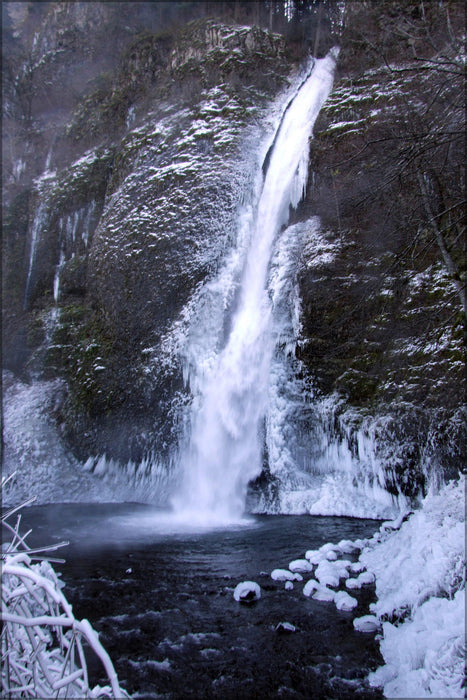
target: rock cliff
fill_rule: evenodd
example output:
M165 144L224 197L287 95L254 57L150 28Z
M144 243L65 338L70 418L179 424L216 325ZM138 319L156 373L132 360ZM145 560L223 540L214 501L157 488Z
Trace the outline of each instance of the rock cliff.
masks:
M465 362L465 297L460 289L465 283L465 250L462 244L464 131L465 115L461 102L465 57L460 31L463 11L459 3L445 3L438 14L433 5L386 3L349 3L342 38L339 78L315 128L315 139L311 145L311 184L302 211L319 214L324 232L321 249L304 256L300 281L303 304L303 339L300 355L324 394L333 393L343 399L336 407L336 427L351 439L359 425L379 444L395 491L400 484L411 495L425 484L431 466L441 463L451 475L465 462L466 427L463 394ZM450 261L443 253L443 245L449 250Z
M56 133L45 169L32 180L29 173L7 184L8 210L5 241L4 328L4 358L6 366L20 373L65 377L69 391L59 417L64 433L80 457L102 453L121 460L140 459L150 450L161 450L170 440L173 394L184 390L180 369L166 335L200 283L214 271L234 234L239 205L259 163L245 156L269 127L264 122L268 101L285 85L291 67L283 38L255 27L230 27L208 20L190 23L173 34L138 33L127 46L114 75L98 75L90 81L100 87L84 93ZM97 8L76 8L56 6L45 16L36 41L45 45L35 60L39 64L62 50L64 26L71 22L70 57L84 34L93 46L99 40L88 25L111 20L104 5L98 8L106 17L94 17ZM57 80L53 61L37 80ZM46 129L38 125L38 138L47 141ZM26 143L24 157L31 169Z
M133 15L132 3L125 3L126 25L111 3L48 3L33 20L14 8L5 49L12 57L5 80L5 141L7 145L3 253L3 355L5 367L28 379L62 377L67 388L53 413L65 439L80 459L103 454L121 462L140 460L153 453L170 458L188 399L177 344L185 312L203 282L214 274L234 238L240 209L265 156L258 146L273 133L268 107L284 91L302 56L281 36L260 28L200 20L163 33ZM320 244L310 237L300 254L301 333L297 353L301 371L314 386L314 397L334 397L329 429L358 454L358 434L370 433L387 469L389 490L413 496L425 487L433 465L451 475L460 467L465 443L463 392L465 311L459 291L466 278L460 218L462 194L463 117L458 104L458 89L462 84L461 3L445 2L438 16L420 3L387 3L349 3L342 32L340 62L334 92L319 117L311 147L308 195L294 214L294 221L313 228L316 214L321 220ZM442 241L454 268L446 264ZM104 40L113 26L115 41Z

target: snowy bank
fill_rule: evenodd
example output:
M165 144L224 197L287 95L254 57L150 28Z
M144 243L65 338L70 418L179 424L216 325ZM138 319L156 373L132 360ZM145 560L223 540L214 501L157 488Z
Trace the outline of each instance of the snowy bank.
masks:
M401 512L397 520L383 523L372 538L323 544L319 550L307 550L304 560L295 560L290 563L289 570L275 569L270 576L277 581L291 580L299 568L307 579L303 588L303 595L327 603L334 603L339 610L349 612L357 607L357 600L346 591L376 584L377 601L369 606L372 614L354 618L354 629L362 633L375 633L381 631L380 646L385 663L368 677L370 684L382 688L385 696L392 698L463 698L465 685L464 672L465 650L465 476L458 481L449 483L437 493L429 493L416 513ZM338 558L350 553L355 556L361 551L358 561Z
M383 622L383 637L380 648L386 664L369 676L371 685L383 686L386 697L399 698L464 698L465 626L465 477L457 483L451 482L443 488L439 494L428 494L419 510L403 523L398 531L378 533L369 543L359 558L376 576L376 591L378 599L370 608Z

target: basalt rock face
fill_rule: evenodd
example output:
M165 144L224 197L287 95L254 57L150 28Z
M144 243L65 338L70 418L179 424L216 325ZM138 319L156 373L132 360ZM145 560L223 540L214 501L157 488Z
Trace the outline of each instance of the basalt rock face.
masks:
M317 213L322 221L322 242L305 253L299 281L303 303L301 357L322 395L336 395L336 431L345 435L354 453L358 453L358 430L371 434L386 462L389 488L412 495L425 485L431 468L442 465L447 475L453 475L465 462L464 370L465 366L464 318L458 281L465 284L465 256L461 229L465 115L459 99L463 83L462 10L459 3L445 3L438 14L430 6L423 17L418 3L349 3L340 56L340 67L333 93L320 114L311 148L310 188L300 214ZM450 271L434 226L441 232L454 266Z
M140 459L152 451L162 455L175 440L177 399L184 403L184 387L175 349L175 321L202 281L214 272L233 238L240 204L255 177L258 138L265 135L264 108L285 84L292 67L282 37L253 27L230 27L209 20L193 22L170 34L140 33L127 42L114 74L98 74L68 114L62 113L46 168L32 179L27 172L5 190L8 204L4 262L4 363L10 369L30 376L64 376L68 388L65 401L57 407L56 417L66 438L81 459L97 453L123 461ZM106 17L96 19L85 6L76 18L52 3L34 43L43 43L43 62L52 53L66 52L64 26L69 23L68 41L73 43L94 24L112 20L104 4L98 8ZM99 37L92 32L80 54L93 56ZM38 137L45 145L48 135L38 124ZM54 77L52 62L41 78ZM34 170L26 148L22 159ZM109 63L117 49L107 50Z
M182 429L183 407L191 400L184 386L178 345L185 313L201 284L215 274L235 236L239 210L261 165L258 143L273 132L266 113L295 67L283 37L254 27L226 26L210 20L191 23L173 32L160 32L136 3L33 3L37 22L23 26L18 2L8 50L15 56L16 70L4 76L5 202L3 248L3 365L24 377L62 377L66 388L54 406L54 418L79 459L105 454L123 463L157 453L164 462ZM309 389L306 401L332 396L334 406L327 429L358 455L361 432L370 436L387 473L387 489L412 496L425 486L432 464L453 475L464 460L465 417L462 411L464 371L463 316L455 279L466 278L458 216L463 184L463 142L457 139L447 153L438 144L441 132L464 132L458 104L460 3L444 2L438 14L426 3L378 2L347 3L335 88L316 122L312 143L308 192L291 220L311 229L303 250L298 282L301 300L301 332L297 352L300 377ZM431 218L441 231L456 271L448 271ZM425 150L415 148L428 124L441 125L431 131ZM258 482L263 493L271 487L266 466ZM425 186L433 216L426 214ZM316 234L316 214L322 223Z

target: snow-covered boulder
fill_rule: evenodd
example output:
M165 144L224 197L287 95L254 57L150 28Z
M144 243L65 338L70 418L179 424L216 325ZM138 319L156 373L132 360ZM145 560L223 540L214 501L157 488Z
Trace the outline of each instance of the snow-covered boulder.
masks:
M337 546L342 553L352 553L360 550L361 548L354 542L350 540L348 540L342 539L337 545Z
M319 551L324 553L325 554L330 551L335 551L336 549L336 545L332 543L324 543L319 549Z
M350 569L352 573L356 573L360 571L359 575L355 578L347 578L345 586L350 589L358 589L365 585L372 585L375 581L375 576L372 572L366 571L361 570L365 568L364 565L357 561L358 566L351 565Z
M362 632L369 633L373 633L377 631L381 628L381 624L379 620L376 616L372 615L366 615L359 618L355 618L353 621L353 625L356 630Z
M346 588L351 589L360 589L363 585L361 581L360 582L358 578L350 578L345 581L345 584Z
M334 587L338 587L341 578L348 578L349 574L345 566L339 566L340 562L331 562L324 560L316 567L315 575L318 581L323 585Z
M367 585L371 584L375 582L375 575L371 572L367 571L363 571L365 572L360 573L357 579L361 584Z
M286 569L274 569L271 573L271 578L276 581L284 582L288 580L291 581L302 581L303 577L298 573L294 573Z
M333 602L335 598L336 593L330 589L326 586L320 586L313 595L312 598L319 601L324 602Z
M303 594L307 597L308 597L315 591L320 588L320 584L315 580L314 579L310 579L305 585L303 589Z
M331 569L318 567L315 573L317 579L322 585L327 586L338 587L340 579L338 573Z
M294 586L292 581L288 580L287 579L284 586L285 590L293 590Z
M347 579L350 575L348 569L350 568L351 562L347 560L338 560L333 563L333 567L337 574L339 575L340 579Z
M335 594L334 601L338 610L349 611L353 609L358 605L358 601L354 598L350 596L346 591L340 591Z
M366 569L365 565L360 561L356 561L358 562L353 562L350 567L350 571L353 573L360 573Z
M293 560L289 565L289 570L294 573L308 573L312 571L313 567L311 563L306 559L301 559Z
M276 632L283 633L292 633L296 631L296 627L291 623L286 621L282 622L280 622L276 625L275 630Z
M261 595L261 591L260 586L255 582L249 581L245 581L238 584L235 589L233 595L235 600L238 602L250 604L260 599Z
M325 553L319 550L308 550L305 554L305 558L312 564L319 564L325 557Z

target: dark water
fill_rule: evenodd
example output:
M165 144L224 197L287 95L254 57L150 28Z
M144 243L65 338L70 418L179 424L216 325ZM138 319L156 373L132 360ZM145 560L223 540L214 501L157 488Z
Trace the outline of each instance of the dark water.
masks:
M367 686L365 675L383 662L373 636L354 632L352 618L368 613L368 605L375 597L372 589L353 592L360 604L352 613L338 611L333 603L322 603L303 596L303 583L295 583L292 592L270 578L272 568L286 568L292 559L303 557L306 550L331 542L371 535L379 525L376 521L331 517L301 516L259 516L246 525L211 531L178 532L150 507L131 504L92 505L74 504L31 507L23 513L24 526L35 528L29 544L45 544L65 538L73 543L61 552L67 564L55 565L66 584L65 592L78 618L87 618L100 634L100 639L113 660L122 686L137 698L255 699L270 698L379 698L383 695ZM233 588L242 580L255 580L262 588L261 600L249 607L233 600ZM90 660L91 683L105 683L100 667ZM285 620L296 626L296 632L286 634L275 631L276 624Z

